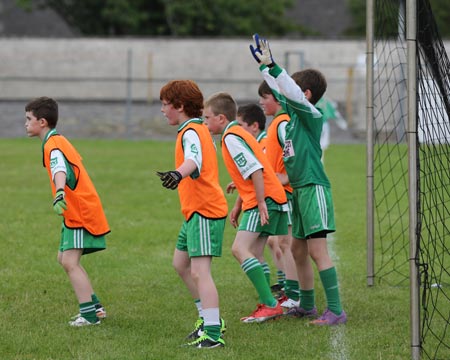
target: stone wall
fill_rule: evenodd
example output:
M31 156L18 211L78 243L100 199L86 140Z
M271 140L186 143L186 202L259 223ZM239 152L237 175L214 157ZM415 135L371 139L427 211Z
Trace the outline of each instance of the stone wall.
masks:
M142 105L153 104L159 116L159 89L170 79L191 79L196 81L206 96L218 91L228 91L240 102L257 102L257 89L262 78L248 48L251 37L231 39L172 39L168 38L128 39L77 38L71 39L19 38L0 38L0 105L4 107L9 103L25 103L32 98L44 95L54 97L59 101L86 106L90 104L106 104L103 121L100 113L97 122L102 123L114 122L131 123L141 121L133 118L134 110ZM291 72L307 67L316 67L324 73L328 81L327 96L337 102L341 111L352 129L361 132L365 130L365 59L366 41L332 40L304 40L270 39L272 52L277 62ZM113 105L125 114L119 116L117 111L107 112ZM0 114L0 121L6 121L3 110Z

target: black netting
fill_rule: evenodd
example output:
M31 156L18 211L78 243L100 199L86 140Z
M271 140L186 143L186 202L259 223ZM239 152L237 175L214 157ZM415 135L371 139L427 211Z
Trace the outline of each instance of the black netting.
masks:
M435 22L429 0L417 0L417 116L418 203L417 208L418 224L417 228L418 246L415 258L419 269L421 320L421 348L423 356L430 359L450 359L450 354L450 113L450 62ZM376 224L377 260L376 279L396 286L409 284L408 151L406 141L407 107L406 76L407 56L405 35L405 6L401 1L380 0L375 2L376 6L375 14L374 117L375 150L374 161L374 191Z

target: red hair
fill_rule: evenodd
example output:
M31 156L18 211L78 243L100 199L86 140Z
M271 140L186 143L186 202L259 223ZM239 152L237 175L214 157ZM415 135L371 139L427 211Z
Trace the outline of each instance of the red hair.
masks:
M172 104L174 108L179 109L182 105L186 115L193 118L202 116L203 104L203 96L197 84L191 80L174 80L169 82L160 89L160 101L166 101Z

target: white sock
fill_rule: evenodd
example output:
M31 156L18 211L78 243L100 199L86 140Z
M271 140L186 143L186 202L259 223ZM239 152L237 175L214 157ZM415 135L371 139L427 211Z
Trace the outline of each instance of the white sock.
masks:
M199 316L199 318L203 318L203 314L202 305L200 299L196 299L198 300L195 300L195 304L197 308Z
M220 325L220 319L219 308L209 308L207 309L203 309L204 326L215 326Z

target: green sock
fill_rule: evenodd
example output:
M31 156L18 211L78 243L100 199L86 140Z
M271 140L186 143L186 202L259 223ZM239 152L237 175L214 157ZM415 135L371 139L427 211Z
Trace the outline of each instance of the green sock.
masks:
M300 297L299 282L296 280L286 280L285 283L285 293L287 297L296 301L298 301Z
M325 291L328 309L336 315L340 315L342 312L342 308L340 300L338 283L336 269L333 267L319 272L320 278L322 282Z
M100 305L100 301L94 292L91 296L91 298L92 302L95 306Z
M219 311L219 308L207 308L203 310L204 316L204 325L203 329L209 337L216 341L220 338L221 334L221 327L220 323L221 323Z
M277 283L282 287L286 286L285 285L285 282L286 278L285 273L281 270L277 270Z
M96 315L96 310L95 306L93 302L84 302L86 303L82 303L79 305L80 309L80 315L90 322L92 323L97 321L98 319Z
M302 308L308 311L313 309L315 305L315 293L314 289L306 290L300 289L300 299L301 299L300 303Z
M204 325L204 330L209 337L216 341L220 338L221 334L221 330L220 332L221 327L220 325L216 325L208 326Z
M267 282L270 288L270 268L267 262L262 262L264 263L261 263L262 268Z
M277 303L271 292L269 285L267 283L263 270L259 261L255 258L247 258L241 265L241 267L248 277L254 286L257 291L259 296L260 302L271 307L275 307Z

